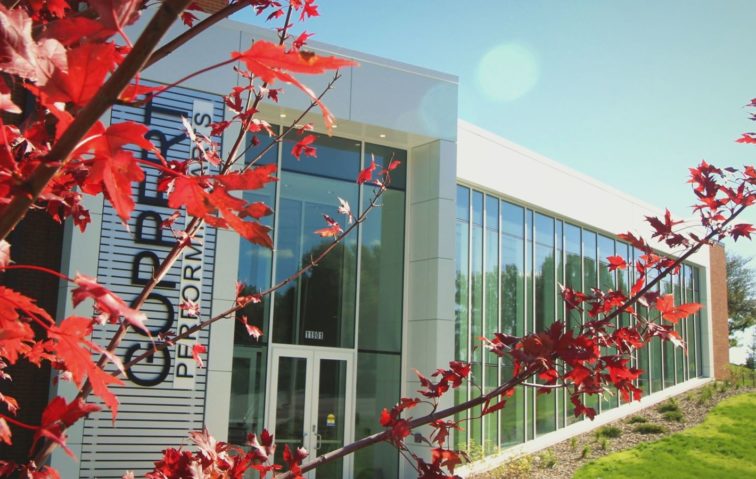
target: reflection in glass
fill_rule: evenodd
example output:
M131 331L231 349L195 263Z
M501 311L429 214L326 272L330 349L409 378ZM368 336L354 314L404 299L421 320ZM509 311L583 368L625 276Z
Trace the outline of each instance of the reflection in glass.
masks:
M345 360L320 359L317 419L317 431L318 437L314 457L336 450L344 445L344 431L346 416L346 385L347 365ZM343 458L320 466L317 470L317 476L323 478L340 478L343 474Z
M675 366L675 348L671 341L665 341L663 350L664 364L664 386L665 388L673 386L676 383L675 376L676 371ZM666 277L661 282L661 295L673 294L673 285L671 277ZM660 325L666 322L660 319L659 320Z
M555 303L556 299L554 238L555 230L554 219L540 214L535 214L535 242L534 246L535 258L534 270L535 290L535 331L546 331L555 320ZM540 435L556 430L556 394L538 394L536 398L536 434Z
M391 181L389 187L392 189L406 190L407 155L406 151L384 146L365 143L365 163L363 167L366 167L373 158L380 169L388 167L393 161L399 161L399 166L390 172Z
M307 157L304 155L299 159L292 155L292 148L300 139L293 135L285 137L282 148L282 170L306 174L311 178L316 176L338 179L353 183L358 175L360 167L361 143L348 139L315 134L317 138L313 145L317 151L317 159ZM353 205L358 204L354 201Z
M609 271L609 263L607 257L615 255L615 241L611 238L599 234L598 240L599 276L599 287L604 291L612 290L616 289L615 276L615 272ZM602 411L610 410L618 406L619 396L617 390L613 386L607 385L609 391L605 393L602 399L601 404ZM607 348L602 348L601 354L609 354L612 352ZM613 324L617 325L619 320L615 319Z
M583 291L590 292L592 288L598 287L598 272L597 249L597 237L596 233L587 230L583 230ZM598 413L599 409L599 403L598 396L592 395L588 395L584 396L585 406L595 409ZM584 321L590 320L586 313L583 313Z
M296 281L277 291L275 295L273 338L275 342L291 344L306 344L349 348L354 346L355 297L356 293L356 239L354 235L349 235L313 269L304 274ZM276 257L276 282L291 276L332 244L333 238L321 238L313 232L325 226L322 215L326 214L334 218L338 217L337 207L339 196L352 204L357 204L357 184L283 172L280 187L278 238Z
M232 371L230 404L229 413L229 426L228 441L233 444L245 444L248 433L260 433L264 426L265 388L267 347L253 347L235 346L234 353Z
M275 455L277 464L284 463L282 456L285 444L292 450L303 446L303 439L306 398L306 388L307 358L287 357L279 357L277 389L277 402L274 406L276 410L275 438L277 446Z
M382 206L372 211L362 225L361 240L360 295L359 348L380 351L401 352L401 344L404 248L404 213L405 193L399 190L386 190L381 201ZM368 186L365 190L363 207L367 207L373 189Z
M358 352L355 437L361 438L383 430L379 422L380 410L397 402L400 393L401 365L401 357L397 354L381 354L365 352ZM354 477L358 479L373 479L397 477L399 456L397 448L384 442L361 450L355 454L354 465Z

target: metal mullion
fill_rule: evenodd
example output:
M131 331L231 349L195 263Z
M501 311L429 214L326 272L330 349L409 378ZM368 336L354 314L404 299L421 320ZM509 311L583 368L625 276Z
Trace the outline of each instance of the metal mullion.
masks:
M528 217L530 221L526 221L530 234L528 240L530 244L530 288L531 302L532 306L530 332L535 334L536 324L535 312L536 310L535 280L535 213L531 210L527 210ZM537 436L537 415L536 393L531 390L531 406L533 410L533 420L531 433L534 440Z
M593 252L595 260L594 261L594 283L597 289L601 290L600 273L600 258L599 239L600 235L594 232L595 238L595 243ZM600 414L603 408L603 398L597 398L597 413Z
M474 220L473 215L473 206L472 202L473 192L473 188L468 188L468 240L467 261L468 263L467 276L467 338L465 338L467 346L467 362L472 368L472 352L471 347L472 343L471 339L472 327L472 253L473 246L472 239L472 232ZM466 440L466 445L469 450L470 443L471 427L469 426L470 422L470 411L468 408L465 412L467 427L465 428ZM468 380L466 395L468 402L471 398L471 388Z
M527 335L527 323L529 310L527 298L528 290L527 284L528 280L527 269L527 253L528 249L527 244L529 237L527 233L527 219L528 209L523 207L522 222L522 231L523 244L522 253L523 277L522 281L523 289L523 316L522 320L523 330L523 335ZM523 442L529 441L533 431L529 432L527 427L530 408L528 401L529 393L526 388L520 388L523 395L523 429L524 433Z
M361 281L361 269L363 232L363 224L357 225L356 260L356 271L355 278L356 282L355 293L355 317L353 339L353 350L357 351L359 348L360 305ZM358 185L358 196L357 200L358 208L358 212L363 210L363 202L365 194L365 184ZM365 162L365 141L360 141L360 170L361 172Z
M487 257L486 250L487 245L486 236L486 227L487 223L486 212L486 199L487 195L482 194L482 225L481 240L482 244L481 259L482 263L481 272L482 277L481 280L481 335L485 337L486 331L486 318L487 314L486 293L486 261ZM485 395L486 381L486 371L484 354L481 349L481 360L480 364L481 370L480 374L481 388L481 392ZM481 448L485 454L486 422L482 414L480 418L481 442Z
M496 269L497 279L497 288L496 292L497 302L497 331L502 332L502 309L501 305L502 301L501 294L501 266L503 254L503 242L502 238L503 234L502 207L501 199L497 198L498 202L498 208L497 217L498 221L497 236L497 251L498 253ZM501 446L502 438L502 428L503 420L502 415L504 410L499 410L497 413L497 448ZM501 381L502 367L502 361L497 359L497 383Z
M557 234L557 219L550 216L552 223L553 232L552 235L552 255L554 259L554 263L552 276L553 284L553 307L554 315L552 318L552 326L557 320L557 306L558 308L556 291L558 268L558 264L556 250L557 252L556 232ZM559 407L558 394L553 394L554 412L555 410L554 421L555 430L558 430L560 422L558 419L558 415Z

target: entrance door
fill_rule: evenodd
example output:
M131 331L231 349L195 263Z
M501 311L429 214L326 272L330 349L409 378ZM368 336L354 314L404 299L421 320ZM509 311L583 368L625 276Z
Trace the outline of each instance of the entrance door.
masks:
M309 453L303 464L322 454L339 448L352 439L353 412L352 401L353 390L352 375L354 353L328 349L275 345L272 351L272 362L267 424L274 425L276 447L276 463L283 464L282 456L285 444L292 450L303 446ZM307 479L324 478L351 478L352 465L351 456L341 460L321 466L307 475Z

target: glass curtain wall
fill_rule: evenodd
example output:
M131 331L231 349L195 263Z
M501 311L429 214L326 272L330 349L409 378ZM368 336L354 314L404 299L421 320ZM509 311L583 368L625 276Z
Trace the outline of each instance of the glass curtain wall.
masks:
M355 213L368 206L377 189L374 185L356 185L357 174L373 159L382 166L399 159L402 166L392 171L391 184L365 222L333 250L319 265L257 304L249 305L238 315L264 332L259 341L250 338L242 321L236 321L230 409L229 442L243 445L248 432L260 433L264 419L268 346L271 339L274 343L332 347L357 350L357 375L355 411L355 436L360 437L378 431L380 408L396 403L400 397L404 259L406 151L344 138L316 135L317 158L296 158L291 154L296 138L271 147L262 158L256 158L271 141L253 144L250 136L246 155L248 163L256 160L257 164L275 163L279 165L278 181L261 190L245 194L245 199L265 202L277 212L264 220L272 227L276 246L274 251L241 241L238 272L246 294L262 291L292 275L332 244L333 238L322 238L313 232L326 226L322 215L329 215L344 225L347 219L337 211L340 199L347 201ZM355 456L355 478L394 477L398 470L398 454L394 448L385 445L364 450Z
M455 390L455 400L459 403L495 387L511 378L513 365L482 349L478 338L481 334L491 337L495 331L516 335L546 329L556 321L562 321L569 329L576 330L590 317L577 311L567 313L559 294L559 284L582 291L597 287L628 292L635 279L634 268L609 272L608 256L617 255L630 262L643 253L611 237L462 185L457 185L456 232L455 359L473 363L473 385ZM518 389L502 410L479 419L480 410L459 413L456 420L464 420L463 431L455 433L455 447L485 454L517 444L581 420L574 416L574 408L566 394L535 395L531 388ZM702 320L698 314L680 324L677 329L688 344L688 358L656 340L631 360L644 371L637 384L648 394L702 374L701 355ZM675 294L675 303L700 301L699 267L685 263L681 276L663 281L660 292ZM614 390L602 399L587 397L587 405L603 412L620 404L619 395ZM628 326L633 319L628 315L620 315L615 326ZM639 312L645 316L649 312L641 307Z

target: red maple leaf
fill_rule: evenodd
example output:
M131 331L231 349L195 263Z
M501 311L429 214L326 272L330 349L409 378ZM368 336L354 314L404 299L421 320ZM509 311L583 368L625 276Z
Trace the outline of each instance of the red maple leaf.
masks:
M213 226L220 228L232 228L248 241L268 247L272 247L272 241L268 233L269 228L255 221L245 221L241 219L250 216L255 217L259 214L269 211L261 209L259 203L248 203L243 199L230 195L228 191L258 189L270 182L278 180L272 174L276 169L276 165L264 165L241 172L218 175L187 176L180 173L175 179L161 183L159 189L166 190L169 184L174 185L167 202L171 208L185 207L190 215L203 219Z
M735 141L738 143L755 144L756 144L756 134L752 133L743 133L741 137Z
M55 354L66 370L71 372L73 381L80 387L85 377L89 380L94 393L100 397L110 409L114 421L117 414L118 406L118 398L108 389L108 385L122 385L121 381L93 363L91 351L104 354L122 370L122 366L119 359L88 339L92 331L92 320L84 317L71 316L63 320L59 326L52 326L48 331L48 337L53 340L47 345L50 352Z
M192 355L199 368L203 368L204 364L202 359L200 355L207 352L207 348L203 345L199 343L194 343L192 350Z
M192 27L195 21L199 20L198 19L195 15L190 12L186 11L181 14L181 19L184 24L190 27Z
M29 323L29 318L41 325L46 326L54 322L47 312L35 304L34 300L11 289L0 286L0 357L5 358L10 364L14 364L20 356L30 351L35 337L34 333Z
M640 249L644 252L649 253L651 249L643 238L637 237L631 232L627 232L616 235L620 239L626 241L636 248Z
M314 233L322 237L336 237L340 235L343 231L339 223L329 216L330 215L323 214L324 219L329 226L314 231Z
M662 318L673 323L677 323L681 319L685 318L701 309L702 304L696 303L689 303L676 306L674 304L674 297L672 294L669 294L658 297L655 303L656 309L661 312Z
M66 445L65 441L66 437L65 430L83 417L87 416L89 413L99 411L100 407L94 404L89 404L80 398L75 399L68 405L65 399L57 395L46 407L42 415L40 427L35 434L32 450L41 437L45 437L58 443L71 457L75 457L73 453Z
M37 89L40 101L46 106L51 107L55 102L70 103L77 107L85 105L97 94L105 80L106 75L114 69L121 60L113 43L86 43L78 47L69 49L67 53L67 70L56 69L48 82L43 86ZM34 87L28 87L34 91Z
M4 442L8 445L12 445L12 433L5 419L0 416L0 443Z
M277 80L294 85L305 93L320 109L327 129L331 131L334 121L333 116L312 90L303 84L288 72L308 74L321 74L329 70L334 70L344 67L357 65L354 61L330 56L319 56L312 53L299 50L287 50L282 46L266 41L260 40L253 43L249 49L243 52L232 52L232 59L243 61L249 71L266 83L272 83Z
M314 147L310 146L317 138L315 135L307 135L298 142L292 147L291 153L298 161L303 153L307 156L313 157L317 157L316 150Z
M0 5L0 70L7 74L16 75L34 82L38 85L44 85L50 77L56 68L64 69L66 65L66 53L62 44L55 39L47 38L36 42L32 36L32 20L23 8L7 9L4 5Z
M361 171L358 176L357 180L357 184L362 184L371 180L372 180L373 172L375 171L376 167L375 159L372 157L370 165Z
M81 274L77 274L74 281L77 286L72 292L72 300L75 307L86 299L92 299L100 312L102 320L116 323L121 316L132 326L143 331L149 335L149 331L144 322L147 318L145 314L128 306L120 297L105 287L96 282L96 278Z
M237 317L245 327L249 336L253 337L256 341L264 334L257 326L253 325L248 322L248 318L244 315L241 315Z
M124 145L131 144L158 154L160 153L151 142L144 137L148 129L145 125L129 122L113 124L106 128L98 121L90 130L88 134L88 140L79 145L72 155L74 157L83 155L90 152L94 154L89 172L82 185L82 190L89 194L104 193L112 204L122 221L127 222L134 207L134 203L131 193L131 183L144 180L144 173L131 152L123 149Z
M627 263L622 257L618 256L609 256L607 259L609 263L609 271L614 271L618 269L623 270L627 268Z
M751 240L751 233L756 232L753 226L749 224L738 224L731 227L730 234L734 241L737 241L738 238L744 236Z
M13 101L11 95L11 91L4 80L0 79L0 110L5 111L11 113L21 113L22 111Z

